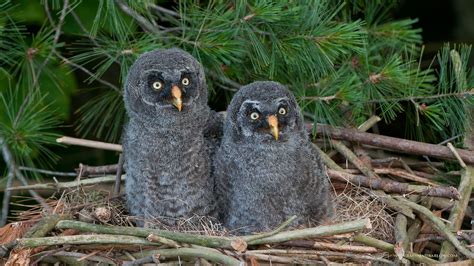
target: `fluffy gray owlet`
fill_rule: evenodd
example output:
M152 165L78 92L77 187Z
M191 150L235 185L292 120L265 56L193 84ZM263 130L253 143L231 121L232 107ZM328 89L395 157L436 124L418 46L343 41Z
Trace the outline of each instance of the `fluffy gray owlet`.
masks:
M219 201L220 217L228 228L244 233L273 229L293 215L298 215L297 223L318 222L332 214L332 203L329 193L329 182L319 153L313 148L305 131L301 112L293 95L287 88L276 82L262 81L252 83L241 88L234 96L227 110L227 116L224 126L224 137L215 157L216 185Z
M158 218L166 224L174 224L177 218L185 218L194 215L210 215L214 208L215 202L213 194L214 182L211 178L211 166L210 157L215 143L209 131L216 126L216 113L210 110L207 104L208 93L202 66L189 54L177 48L163 50L155 50L141 55L131 67L126 81L124 101L129 120L124 130L124 154L126 162L126 190L127 204L131 214L147 219Z

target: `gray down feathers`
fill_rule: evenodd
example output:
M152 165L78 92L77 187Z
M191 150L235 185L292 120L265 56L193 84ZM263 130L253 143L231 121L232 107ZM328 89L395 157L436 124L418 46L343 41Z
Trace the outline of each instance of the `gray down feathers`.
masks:
M281 84L274 82L255 82L241 88L234 96L228 108L227 117L224 127L224 136L220 147L217 152L214 160L216 175L216 189L219 200L219 216L227 227L241 233L248 233L273 229L293 215L298 215L297 225L309 222L318 223L332 214L332 202L329 195L329 185L324 166L317 151L312 146L304 130L301 112L292 94ZM287 129L282 129L280 140L274 140L271 135L264 132L251 135L244 132L249 123L248 114L241 111L244 102L258 102L260 107L271 106L274 101L283 98L288 99Z
M210 157L218 142L211 136L207 136L207 132L214 131L211 127L216 125L215 120L216 114L210 110L207 104L207 88L202 67L191 55L179 49L168 49L149 52L140 56L130 69L126 83L124 101L129 120L124 130L123 146L126 163L126 193L127 203L130 213L141 218L150 219L159 218L161 222L173 225L177 218L185 218L194 215L212 215L215 204L213 193L214 182L211 176L211 162ZM180 113L171 104L155 101L155 93L146 82L149 71L156 71L162 73L165 78L175 82L179 82L181 72L191 73L193 81L187 91L195 90L193 95Z
M234 96L229 106L225 123L222 117L210 110L207 104L207 87L202 66L189 54L179 49L168 49L149 52L139 57L130 69L126 82L124 100L129 119L124 129L123 147L126 164L126 195L128 208L131 214L139 217L138 221L157 219L167 224L174 224L178 218L187 218L195 215L208 216L216 215L216 210L224 225L241 233L246 233L272 229L292 215L298 215L297 225L311 221L317 223L331 215L332 211L328 180L318 152L314 150L305 132L300 110L293 95L281 84L274 82L256 82L243 87ZM249 122L248 106L258 106L268 114L284 102L288 112L284 117L279 117L281 129L278 140L273 139L273 135ZM163 90L152 90L150 83L158 76L168 84L177 84L183 80L183 75L189 76L192 83L179 89L183 92L183 107L180 112L170 102L170 85ZM223 130L224 136L219 144Z

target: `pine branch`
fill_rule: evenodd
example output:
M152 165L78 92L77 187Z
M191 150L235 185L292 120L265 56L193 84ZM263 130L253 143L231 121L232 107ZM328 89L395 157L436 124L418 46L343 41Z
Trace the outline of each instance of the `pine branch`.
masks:
M0 227L2 227L6 224L8 217L10 202L12 192L8 190L12 187L13 183L14 176L13 172L9 169L9 171L6 177L7 181L5 187L5 189L2 202L2 209L0 219Z
M145 31L156 34L160 34L159 30L153 25L144 17L128 6L125 1L121 0L114 0L121 10L128 15L138 22L138 23Z
M69 7L69 0L63 0L63 7L61 11L58 23L52 26L54 26L54 35L51 49L43 62L40 66L37 73L35 75L36 79L33 80L33 89L37 84L39 80L40 75L44 68L48 63L51 59L53 55L56 50L56 45L58 44L61 33L62 27L64 23L67 12L67 10ZM47 2L45 2L45 10L48 15L48 18L51 18Z
M73 62L67 58L61 55L59 52L55 51L56 57L57 55L63 62L76 68L82 71L91 77L98 82L120 93L122 93L122 92L118 87L111 83L98 77L90 71L84 67L80 65Z
M12 172L15 177L25 186L29 186L28 185L27 179L26 179L18 168L10 150L3 138L0 135L0 145L2 148L2 152L3 158L10 172ZM33 198L39 203L41 204L45 211L51 213L52 211L51 207L46 203L46 202L36 191L29 189L28 191Z

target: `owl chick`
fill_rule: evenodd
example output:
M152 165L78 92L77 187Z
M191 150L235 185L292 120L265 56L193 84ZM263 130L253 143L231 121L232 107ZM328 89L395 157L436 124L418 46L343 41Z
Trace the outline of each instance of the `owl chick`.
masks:
M329 193L329 182L319 153L313 148L305 131L301 112L292 93L278 82L260 81L242 87L234 96L227 110L227 116L224 126L224 137L215 157L216 184L221 218L225 226L242 233L247 233L271 229L287 220L289 216L298 215L297 224L312 222L318 223L332 214L332 203Z
M210 215L214 208L215 200L213 196L214 182L211 178L211 166L210 157L216 142L207 132L214 132L210 127L216 127L216 114L207 106L208 92L203 69L199 62L189 54L177 48L163 50L155 50L141 55L131 67L126 82L124 100L129 120L124 129L123 147L126 164L126 195L128 208L131 214L148 220L157 218L165 224L174 224L177 218L186 218L195 214L203 216Z

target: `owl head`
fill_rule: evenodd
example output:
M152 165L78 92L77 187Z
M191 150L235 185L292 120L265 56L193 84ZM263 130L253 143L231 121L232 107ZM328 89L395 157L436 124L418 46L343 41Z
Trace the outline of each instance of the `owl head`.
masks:
M199 62L188 53L180 49L174 48L170 49L158 49L143 54L135 61L130 70L126 81L125 92L125 103L129 114L138 114L142 116L174 115L189 113L201 106L206 105L207 99L207 87L205 81L203 68Z
M258 81L242 87L234 96L229 106L227 113L227 119L225 129L225 135L231 137L234 142L242 141L258 143L262 142L279 143L285 142L289 140L292 135L304 136L303 123L300 110L294 96L286 87L279 83L268 81Z

